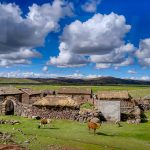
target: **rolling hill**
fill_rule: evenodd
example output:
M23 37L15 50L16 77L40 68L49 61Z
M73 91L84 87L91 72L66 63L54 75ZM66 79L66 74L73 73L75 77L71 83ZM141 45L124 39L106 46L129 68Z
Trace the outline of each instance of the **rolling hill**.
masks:
M135 85L150 85L150 81L135 80L127 79L123 79L112 77L103 77L88 79L77 79L61 77L59 78L0 78L0 84L36 84L42 84L59 85L120 85L126 84Z

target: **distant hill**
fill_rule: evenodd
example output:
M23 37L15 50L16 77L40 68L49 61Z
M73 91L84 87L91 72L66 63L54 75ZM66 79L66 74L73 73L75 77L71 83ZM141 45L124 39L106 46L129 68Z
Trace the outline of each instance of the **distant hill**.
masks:
M0 77L0 84L23 84L36 83L36 84L40 82L35 80L23 78L6 78Z
M150 81L135 80L127 79L123 79L112 77L101 77L89 79L77 79L69 78L62 77L58 78L53 78L45 79L39 78L33 79L31 80L37 81L41 83L50 84L54 84L71 85L106 85L123 84L129 84L150 85Z
M135 85L133 84L140 85L150 85L150 81L135 80L127 79L123 79L112 77L101 77L89 79L77 79L61 77L59 78L0 78L0 84L43 84L60 85L120 85L126 84Z

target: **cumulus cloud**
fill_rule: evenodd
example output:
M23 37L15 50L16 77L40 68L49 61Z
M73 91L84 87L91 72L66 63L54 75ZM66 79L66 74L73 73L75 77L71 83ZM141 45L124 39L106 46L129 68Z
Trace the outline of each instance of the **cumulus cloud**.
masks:
M131 26L126 24L126 21L124 16L115 14L116 13L112 13L108 15L96 14L91 18L88 20L84 22L77 20L73 22L69 25L65 27L63 33L61 37L61 42L59 48L60 53L59 53L58 57L51 57L50 60L50 64L58 66L62 66L66 67L70 66L83 65L89 62L93 62L96 63L96 67L103 68L107 68L113 66L123 66L128 65L133 62L130 55L132 54L135 49L134 44L133 46L130 42L125 44L124 39L125 35L130 31Z
M86 12L90 12L91 13L96 12L98 6L101 2L101 0L89 0L80 7Z
M103 68L116 67L127 66L133 63L133 59L130 55L135 51L135 47L131 44L129 43L127 44L122 46L118 48L115 48L114 50L107 54L101 55L93 55L90 57L91 61L96 63L96 67L99 68Z
M57 31L59 28L59 20L64 17L72 15L72 9L71 4L65 2L60 0L53 0L55 1L51 4L47 3L40 6L36 5L38 4L33 4L30 8L29 6L29 11L26 17L22 17L22 12L18 5L12 3L6 4L0 4L0 56L1 62L0 60L0 65L2 66L14 64L19 64L19 62L27 63L30 62L26 59L33 57L36 57L38 52L35 51L34 48L39 46L43 46L44 45L45 37L46 37L48 33ZM11 56L13 54L15 55L8 59L7 55ZM26 55L21 55L24 53Z
M150 38L146 38L148 39L141 40L139 45L139 49L137 50L136 55L140 64L145 67L150 67Z

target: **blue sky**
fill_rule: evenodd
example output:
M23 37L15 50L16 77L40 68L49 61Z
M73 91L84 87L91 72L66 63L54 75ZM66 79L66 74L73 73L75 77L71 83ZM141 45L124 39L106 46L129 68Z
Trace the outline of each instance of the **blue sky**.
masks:
M13 77L55 77L62 76L80 78L89 78L101 76L111 76L123 78L128 78L146 80L150 80L150 0L77 0L71 1L53 0L0 0L0 51L0 76Z

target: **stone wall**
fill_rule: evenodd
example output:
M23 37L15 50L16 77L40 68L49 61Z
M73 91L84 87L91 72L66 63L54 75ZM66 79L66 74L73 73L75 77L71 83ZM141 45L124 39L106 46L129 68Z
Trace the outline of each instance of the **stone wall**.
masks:
M66 119L75 120L75 116L79 113L79 109L66 108L54 107L48 107L50 108L42 107L38 107L26 104L18 103L16 110L18 110L15 113L20 116L29 117L29 118L33 116L39 116L43 118L49 118L62 119Z

